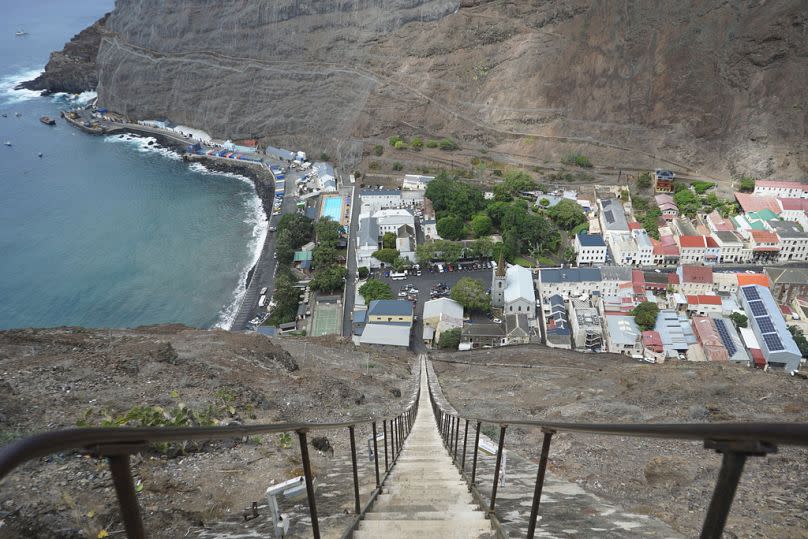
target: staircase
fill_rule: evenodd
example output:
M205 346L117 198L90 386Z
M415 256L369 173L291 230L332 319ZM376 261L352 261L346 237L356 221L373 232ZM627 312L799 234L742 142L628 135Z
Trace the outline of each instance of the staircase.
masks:
M405 442L400 456L372 507L352 536L357 539L402 538L487 538L494 537L489 521L474 502L468 488L444 447L429 401L429 393L424 363L421 361L421 388L417 414L411 433Z

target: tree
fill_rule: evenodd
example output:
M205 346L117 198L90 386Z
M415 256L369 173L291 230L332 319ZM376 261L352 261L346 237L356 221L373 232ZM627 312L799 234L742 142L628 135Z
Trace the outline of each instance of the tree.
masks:
M295 213L290 214L283 214L278 224L278 234L284 231L288 231L290 235L290 244L295 250L311 240L314 229L312 220L301 214Z
M390 145L390 146L395 147L396 143L400 142L404 141L403 140L400 136L396 135L390 137L388 141Z
M480 258L489 259L493 257L494 249L494 243L488 238L485 237L474 240L474 241L471 247L474 256Z
M439 235L443 238L451 240L457 240L461 239L465 236L464 223L463 219L454 215L448 215L438 220L436 228Z
M367 304L374 300L394 299L394 296L388 284L376 279L369 279L366 283L361 286L358 291L362 296Z
M462 182L455 176L451 176L443 171L428 185L425 194L426 198L429 198L437 212L454 214L460 216L471 216L486 206L482 191L478 188Z
M358 268L358 275L360 279L364 279L368 277L369 273L369 268L364 266L362 266Z
M808 340L804 335L802 329L796 326L789 326L788 329L792 335L797 346L800 351L803 358L808 358Z
M739 192L753 192L755 188L755 182L754 178L748 177L742 177L739 182Z
M472 219L471 224L471 228L474 236L478 238L489 235L492 229L493 224L491 218L484 214L478 214Z
M279 271L278 275L275 282L276 289L273 294L273 300L276 304L272 311L268 321L271 325L275 325L292 321L295 319L300 299L300 289L294 286L296 281L288 274L288 270L285 272Z
M317 270L324 270L336 264L338 252L334 244L328 243L320 243L314 249L312 255L312 261L313 267Z
M572 229L581 224L587 221L586 217L581 206L575 201L567 199L562 199L558 204L547 210L547 214L561 229L568 230Z
M386 232L383 236L382 240L383 248L388 249L396 249L396 242L397 238L395 233L391 232Z
M468 310L483 311L488 311L490 308L490 296L486 291L482 282L473 278L463 277L452 288L450 295L451 299L455 300Z
M392 265L399 256L400 254L398 250L394 249L382 249L373 253L373 257L380 261L389 265Z
M652 181L652 176L650 172L646 171L639 174L637 181L637 186L642 189L645 189L651 187Z
M311 289L317 291L334 292L343 288L347 271L344 266L337 265L333 265L323 269L318 269L310 284Z
M456 350L460 344L461 336L461 328L454 328L452 329L446 330L441 333L438 343L438 347L441 349L452 349Z
M659 310L659 308L656 303L646 301L641 303L630 312L635 317L635 321L638 327L639 327L643 330L650 330L654 328Z
M733 312L729 317L737 328L746 328L748 325L748 317L744 314L737 312Z
M654 208L647 211L644 215L641 221L643 227L650 237L658 240L660 236L659 233L658 220L661 215L661 211L657 208Z
M338 222L333 220L328 216L317 221L314 225L314 231L318 244L329 243L336 245L340 237L342 230L342 225Z
M413 138L411 142L411 146L414 150L419 151L422 149L424 143L421 137L417 136Z
M327 153L323 152L320 155L320 160L323 161L330 161L330 157Z
M377 156L382 156L384 152L384 148L382 144L378 144L374 146L374 154Z
M495 200L500 201L507 201L512 200L513 196L517 195L521 192L534 190L536 187L536 183L526 172L519 170L514 170L506 172L503 183L497 184L494 188Z

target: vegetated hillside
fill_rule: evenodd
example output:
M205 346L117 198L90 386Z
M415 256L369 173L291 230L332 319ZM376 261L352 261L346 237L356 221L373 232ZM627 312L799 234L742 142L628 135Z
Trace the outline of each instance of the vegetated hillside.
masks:
M643 364L615 354L585 354L538 345L471 352L435 354L433 364L445 396L461 414L503 420L538 420L585 423L621 423L808 422L808 380L783 374L712 362L670 362L660 365ZM697 442L615 436L597 436L559 432L553 437L548 470L630 511L663 519L687 537L697 537L719 472L720 456ZM781 446L776 454L748 460L727 525L727 537L807 538L808 530L808 449ZM542 437L540 430L511 424L506 431L506 447L538 460ZM482 429L489 436L497 434L497 426L489 424ZM507 496L507 486L499 492Z
M345 162L358 158L364 144L395 133L455 136L467 147L487 147L527 163L557 162L566 152L583 151L598 164L645 167L674 162L693 172L723 176L746 174L800 178L808 172L808 13L802 0L773 2L706 0L651 2L628 0L592 3L586 0L479 1L421 0L319 2L307 5L289 0L197 4L177 0L117 2L98 53L99 94L103 105L139 118L165 117L228 137L266 135L271 142L331 151Z
M334 338L270 340L262 335L198 330L176 325L147 327L131 330L87 330L76 328L0 331L0 445L37 432L80 425L97 426L110 421L134 426L167 424L176 426L347 421L352 418L387 417L401 411L412 393L411 354L386 351L383 355L370 350L358 356L353 345ZM149 537L180 537L231 515L237 515L253 501L265 502L264 490L271 484L301 475L297 436L293 433L286 439L277 434L151 449L132 458L134 478L143 485L138 495ZM111 479L105 463L70 451L27 463L10 474L0 485L0 537L95 537L101 529L112 533L122 528ZM309 442L322 435L328 440L310 447L316 475L324 482L348 455L348 430L311 431ZM339 479L329 491L323 515L342 515L354 505L348 488L335 489L346 480ZM362 459L363 493L371 488L367 458ZM295 513L292 532L305 535L298 527L302 519ZM357 428L360 448L370 428ZM284 507L283 511L305 513L305 503L298 508ZM341 517L328 521L343 532Z

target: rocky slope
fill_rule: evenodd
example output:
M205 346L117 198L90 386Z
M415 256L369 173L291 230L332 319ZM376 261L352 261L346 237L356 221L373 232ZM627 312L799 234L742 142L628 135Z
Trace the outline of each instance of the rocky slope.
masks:
M0 447L19 437L46 430L73 427L82 422L92 426L125 413L140 414L135 406L157 406L172 418L178 406L211 417L217 424L346 421L351 418L394 415L405 405L412 389L411 355L387 351L358 359L354 346L335 339L283 339L276 342L260 335L196 330L181 326L157 326L126 330L87 330L72 328L0 331ZM197 531L230 515L237 515L253 501L263 502L268 484L301 475L297 438L293 435L287 440L273 435L189 445L175 457L180 448L148 451L133 458L133 473L143 487L138 495L149 537L187 537L192 528ZM2 538L30 537L95 538L100 530L122 534L122 527L110 476L103 462L74 452L64 452L24 464L0 483L0 534ZM349 454L347 430L313 432L309 437L327 436L310 449L316 474L323 483ZM324 520L342 533L345 523L339 520L353 504L348 480L342 480L325 490ZM300 531L301 517L294 517L293 536L310 536L310 532ZM360 449L370 428L357 428ZM284 507L283 511L305 514L305 502L300 508ZM369 478L368 458L362 458L362 470ZM362 488L369 490L370 478Z
M52 53L43 73L35 79L21 83L17 88L23 88L31 90L41 90L45 95L58 92L77 93L96 89L98 82L96 59L106 21L110 14L105 14L102 18L72 38L65 46L63 50Z
M166 117L226 137L261 136L277 144L300 145L318 154L322 148L345 161L358 160L366 146L394 133L457 137L468 149L482 149L524 164L555 163L566 153L580 150L602 165L649 167L673 162L682 171L727 177L745 174L802 179L808 171L808 98L803 90L808 79L808 15L801 0L782 0L777 2L708 0L645 2L635 0L595 3L584 0L485 1L481 0L355 0L302 3L291 0L229 3L143 0L118 2L106 25L109 33L102 39L97 58L100 99L104 105L138 118Z

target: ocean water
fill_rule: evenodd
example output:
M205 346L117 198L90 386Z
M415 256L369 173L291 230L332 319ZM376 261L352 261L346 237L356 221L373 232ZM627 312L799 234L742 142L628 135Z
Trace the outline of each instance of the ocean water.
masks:
M197 327L228 326L235 313L247 272L256 259L266 233L266 220L250 180L240 176L208 172L204 168L182 162L176 154L150 146L146 138L92 137L69 127L58 117L59 111L91 99L93 95L40 97L34 92L12 90L15 83L32 78L43 68L50 52L112 8L112 0L75 0L71 2L16 2L5 8L0 23L0 114L0 163L0 328L76 325L91 327L126 327L175 321ZM58 119L55 127L44 126L38 119L44 114ZM13 34L22 28L30 34L21 38Z

